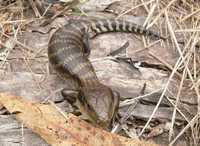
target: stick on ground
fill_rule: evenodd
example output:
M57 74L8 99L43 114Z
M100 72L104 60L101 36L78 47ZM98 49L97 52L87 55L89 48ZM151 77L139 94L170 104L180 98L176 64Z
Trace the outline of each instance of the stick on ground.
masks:
M96 128L75 116L71 114L67 114L65 117L53 106L49 104L43 104L31 102L21 98L21 97L12 96L1 92L0 97L0 103L11 113L15 113L17 121L18 120L38 134L44 139L45 139L47 143L53 146L118 146L116 145L125 146L159 146L149 142L141 141L137 139L131 139L107 132L98 128Z

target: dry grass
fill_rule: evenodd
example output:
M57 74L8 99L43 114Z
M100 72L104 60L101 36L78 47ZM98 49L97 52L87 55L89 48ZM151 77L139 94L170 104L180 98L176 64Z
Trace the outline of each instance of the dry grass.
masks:
M154 24L160 28L160 33L165 36L168 36L168 40L166 42L162 42L164 46L171 42L174 50L175 48L179 55L179 57L173 67L158 56L154 56L158 61L166 66L171 69L171 73L169 77L168 81L152 114L149 118L139 135L141 137L145 130L148 126L152 119L165 95L168 90L168 87L172 79L178 76L180 80L179 90L176 96L176 102L171 102L169 98L168 99L172 104L173 108L174 109L170 127L169 134L170 145L173 145L179 138L182 135L189 129L192 131L191 136L193 139L195 145L199 145L200 129L199 117L200 107L200 99L199 88L200 78L199 72L200 60L199 56L200 40L200 2L193 0L173 0L169 1L161 0L134 0L134 6L119 14L116 18L119 18L130 12L143 8L146 13L146 20L143 26L150 29ZM12 7L14 3L5 6L0 7L0 38L0 43L3 49L0 50L1 57L0 68L6 71L6 64L9 64L9 60L6 59L12 51L12 50L16 45L20 46L21 51L24 56L24 61L28 68L30 72L33 72L29 63L30 58L32 59L36 59L37 53L33 51L33 49L18 40L17 36L25 30L27 25L34 21L36 21L43 18L43 14L40 14L32 1L31 5L34 11L34 15L29 18L24 16L24 12L21 1L19 0L16 2L18 3L16 8ZM181 111L178 107L180 100L180 94L182 90L183 85L186 80L191 82L191 89L194 89L198 103L197 107L198 111L195 116L191 119L187 119L185 115ZM187 123L185 127L181 130L179 134L174 135L174 128L176 113L178 112L181 114ZM120 104L121 106L128 105L135 103L135 98L134 100L126 101ZM146 41L145 43L146 48L150 47ZM145 97L144 95L137 98L137 99ZM5 13L5 9L10 10ZM38 81L35 81L38 85L39 87ZM35 16L40 17L35 19ZM10 44L7 42L13 42Z
M138 5L136 5L124 12L118 15L119 18L131 11L137 11L137 8L141 8L141 7L145 9L147 13L147 17L145 22L143 26L149 28L154 25L158 25L160 22L165 21L164 25L166 25L161 29L166 29L167 33L165 34L170 37L168 39L174 44L174 48L178 51L180 57L179 58L173 68L167 63L158 58L160 56L155 56L161 63L165 64L168 68L172 69L172 71L168 81L158 102L152 114L143 129L139 135L140 136L142 135L145 129L149 124L157 110L167 90L169 85L172 78L174 78L175 74L179 76L180 80L181 80L178 93L177 92L176 100L175 104L171 104L174 108L173 116L172 116L170 129L169 132L169 140L171 141L170 145L173 145L178 138L185 132L189 129L191 129L193 133L192 134L195 145L198 145L199 135L199 120L199 111L194 118L189 121L188 120L177 106L179 103L180 93L182 90L183 82L186 80L190 80L194 89L196 93L196 97L198 101L198 112L200 107L199 84L199 80L198 76L199 70L197 66L199 66L199 62L198 60L199 56L198 52L200 41L199 30L200 32L200 12L200 4L198 1L176 0L172 0L168 2L164 1L158 1L154 0L146 1L142 1L138 0ZM174 135L173 129L175 120L176 113L177 111L181 113L181 115L185 118L188 123L176 137L172 138ZM184 37L182 41L185 44L180 46L180 41L177 37L176 33L180 33ZM181 74L177 72L181 66L184 66L183 72ZM125 103L128 104L132 103L132 100ZM195 123L195 129L192 127ZM189 75L189 79L185 77Z

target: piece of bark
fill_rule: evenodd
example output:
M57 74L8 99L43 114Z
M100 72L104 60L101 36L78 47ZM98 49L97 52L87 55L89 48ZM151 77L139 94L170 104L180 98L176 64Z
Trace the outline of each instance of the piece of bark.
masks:
M27 127L31 129L38 134L50 144L53 146L95 146L133 146L131 145L138 146L146 146L144 145L153 146L157 146L157 145L149 142L141 141L137 139L131 139L107 132L98 128L96 128L85 122L81 120L77 117L71 114L69 114L64 117L54 106L46 104L41 104L27 101L19 97L14 96L2 93L0 95L0 103L7 108L10 113L15 113L16 119L24 123Z
M34 133L29 129L25 127L17 121L16 122L15 115L0 115L0 146L23 146L21 145L28 146L49 146L44 140Z

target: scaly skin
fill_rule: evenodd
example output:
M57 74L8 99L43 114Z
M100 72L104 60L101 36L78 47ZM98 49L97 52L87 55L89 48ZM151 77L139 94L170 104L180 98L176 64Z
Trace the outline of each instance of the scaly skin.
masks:
M102 19L100 20L75 21L57 30L53 35L50 40L48 50L48 54L50 62L55 69L63 76L71 76L74 80L78 81L80 86L77 90L79 91L78 99L79 107L82 113L84 113L89 116L91 121L103 127L108 127L115 116L118 109L119 103L119 98L109 87L102 84L99 81L92 65L88 58L87 59L90 49L88 43L88 32L92 32L96 35L103 33L110 32L127 32L143 34L150 35L160 38L159 36L151 31L144 29L140 26L126 21L110 19Z

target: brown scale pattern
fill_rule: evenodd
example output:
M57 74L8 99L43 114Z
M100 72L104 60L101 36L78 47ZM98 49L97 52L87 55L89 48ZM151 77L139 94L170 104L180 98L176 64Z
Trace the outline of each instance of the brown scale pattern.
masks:
M110 123L114 117L118 108L119 101L119 97L108 87L100 83L97 77L93 67L91 63L88 58L88 54L86 53L89 48L87 48L88 44L87 40L88 35L87 33L92 31L97 35L102 33L111 32L122 32L143 34L148 35L152 35L155 37L164 39L157 34L151 31L144 29L136 24L126 21L110 19L102 19L98 20L93 20L75 21L59 29L55 32L51 38L49 43L48 52L49 60L52 65L59 73L68 77L69 75L73 78L78 80L80 84L79 95L78 97L81 111L86 113L91 119L95 123L99 123L106 128Z

